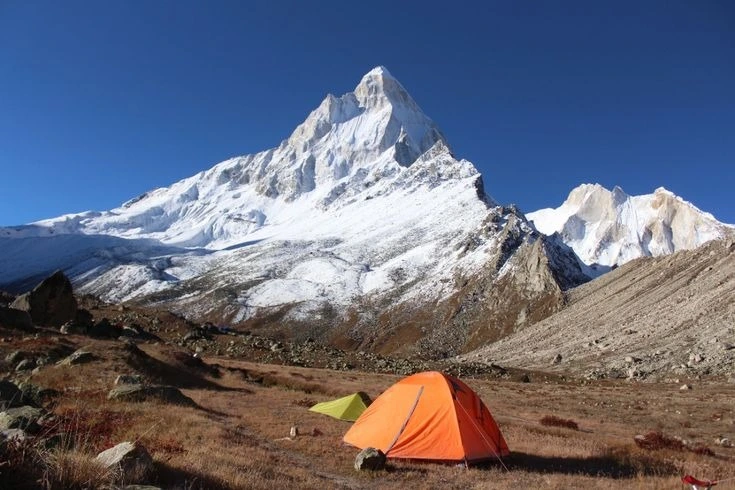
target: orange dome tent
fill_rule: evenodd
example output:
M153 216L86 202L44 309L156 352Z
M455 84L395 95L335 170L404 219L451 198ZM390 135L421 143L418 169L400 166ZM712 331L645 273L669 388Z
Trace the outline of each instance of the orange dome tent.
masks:
M361 449L372 447L380 449L390 458L419 459L466 462L497 458L510 454L507 445L498 427L488 409L477 394L459 379L437 372L424 372L407 377L395 384L379 396L362 414L344 436L343 441Z

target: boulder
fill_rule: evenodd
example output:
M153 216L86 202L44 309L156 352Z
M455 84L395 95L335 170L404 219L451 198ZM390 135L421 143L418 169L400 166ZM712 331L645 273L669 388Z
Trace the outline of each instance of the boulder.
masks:
M33 323L38 325L59 327L65 323L75 318L77 311L77 306L71 283L61 270L57 272L45 279L31 291L20 296L13 301L11 307L28 313Z
M0 413L0 430L11 429L21 429L32 433L37 432L40 428L37 422L44 413L41 409L28 406L22 406L24 407L10 408Z
M132 384L122 384L113 388L108 394L108 400L128 401L137 402L149 400L155 400L167 403L186 406L196 406L195 402L190 398L183 394L178 388L171 386Z
M96 460L105 467L121 473L121 477L122 481L148 477L152 472L154 467L152 458L144 446L131 442L122 442L111 448L101 452L97 455Z
M66 358L59 362L60 365L74 365L86 363L91 361L95 359L95 357L92 353L79 349L70 355Z
M368 470L375 471L384 469L386 461L386 455L380 450L372 447L368 447L359 452L355 460L354 466L357 471Z
M8 307L0 306L0 325L7 327L24 331L29 331L33 330L33 322L29 313L26 311Z
M0 410L4 410L10 408L18 407L23 405L23 394L19 387L10 381L0 380Z

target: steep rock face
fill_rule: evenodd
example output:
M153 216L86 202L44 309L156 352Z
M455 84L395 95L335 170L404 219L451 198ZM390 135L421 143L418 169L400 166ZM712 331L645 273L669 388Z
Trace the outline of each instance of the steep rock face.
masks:
M489 339L498 338L558 308L562 289L586 280L580 265L569 249L539 235L516 209L499 206L485 192L481 176L470 162L455 158L440 131L387 69L379 67L365 75L353 92L337 97L329 95L278 148L229 160L165 188L153 190L110 211L68 215L20 227L0 229L0 268L14 291L51 268L62 267L72 278L81 293L95 294L106 300L158 304L197 319L242 324L293 337L309 337L382 351L417 351L434 355L460 352Z
M711 240L723 238L734 233L735 227L718 222L711 214L704 212L663 188L659 188L651 195L629 196L619 186L610 191L599 185L584 184L574 189L564 203L557 209L544 209L528 214L528 218L532 221L538 230L548 235L558 233L586 264L604 266L598 270L603 273L611 266L616 266L638 257L667 255L679 250L693 249Z

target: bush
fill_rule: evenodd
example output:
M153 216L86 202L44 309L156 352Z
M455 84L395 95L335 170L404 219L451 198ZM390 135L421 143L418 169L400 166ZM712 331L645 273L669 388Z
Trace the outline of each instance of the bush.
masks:
M658 450L667 449L679 452L688 451L699 455L714 456L714 452L709 448L703 445L689 446L683 441L677 438L667 436L659 431L650 431L644 435L638 435L634 437L634 441L638 447L648 450Z
M644 435L638 435L634 437L634 441L637 446L643 449L652 450L670 449L676 451L683 451L685 446L681 440L669 437L658 431L650 431Z
M569 419L565 419L552 415L547 415L540 419L540 423L545 426L549 426L566 428L574 430L579 430L578 424L574 421Z

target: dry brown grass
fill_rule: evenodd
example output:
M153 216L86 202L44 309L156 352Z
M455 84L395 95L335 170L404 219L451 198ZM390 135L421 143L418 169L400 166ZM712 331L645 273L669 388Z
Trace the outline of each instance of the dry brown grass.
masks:
M51 490L101 488L109 485L115 481L117 474L97 462L93 454L74 450L58 450L49 452L44 458L46 467L42 481L43 488Z
M60 389L62 396L52 408L57 415L56 432L73 434L66 453L57 453L56 473L51 473L51 455L26 447L0 457L22 477L10 488L23 488L22 482L45 481L48 489L54 480L72 488L81 481L97 482L93 466L87 464L96 452L124 440L138 441L150 451L156 466L155 476L143 482L167 488L207 489L338 488L454 488L458 489L517 488L610 488L679 488L681 475L687 473L713 479L731 476L735 449L718 448L716 457L665 448L653 451L636 446L631 437L654 426L659 432L693 439L691 447L710 441L715 436L733 431L735 387L719 384L698 386L696 399L679 394L677 386L605 382L585 384L559 382L535 383L473 379L464 379L487 403L513 452L502 464L492 461L468 469L454 465L391 460L384 472L356 473L352 466L357 449L342 444L342 437L351 424L308 411L310 405L342 395L365 390L373 399L400 378L396 376L267 365L218 359L220 377L209 376L207 367L188 366L180 372L204 382L185 380L183 392L197 403L197 407L172 406L152 401L137 403L107 401L106 395L116 374L133 371L124 351L97 340L90 346L102 360L81 366L44 368L33 382ZM163 346L142 345L143 353L167 376L189 360ZM539 423L551 412L560 420L578 423L585 431ZM300 435L294 439L287 438L292 425L298 426ZM735 488L724 483L717 488Z

